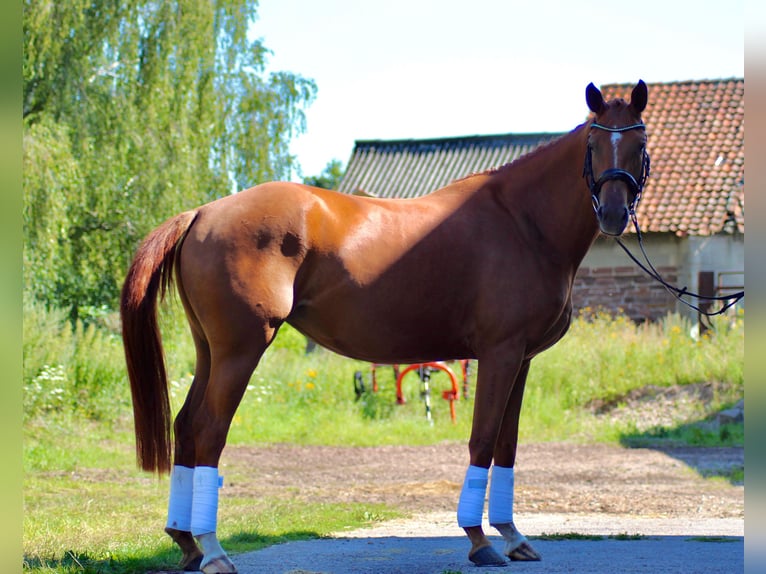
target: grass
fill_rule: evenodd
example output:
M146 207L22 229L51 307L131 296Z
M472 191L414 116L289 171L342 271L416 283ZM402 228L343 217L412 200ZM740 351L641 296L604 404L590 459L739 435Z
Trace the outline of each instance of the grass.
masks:
M543 532L538 536L533 536L529 538L540 540L549 541L576 540L579 541L597 541L604 540L606 536L600 535L586 534L573 532L567 533L551 533L551 534Z
M111 456L108 464L93 465L88 458L82 467L72 461L57 470L27 472L24 487L24 569L33 572L76 572L117 574L168 568L178 561L180 554L163 532L167 499L167 478L158 479L134 469L132 448L122 443ZM321 537L348 527L361 527L402 515L380 504L307 503L298 500L279 498L254 498L241 493L236 496L223 496L220 502L219 539L232 554L292 540ZM77 458L84 449L86 436L74 436L73 459ZM103 455L112 450L107 442L96 439L91 449Z
M647 537L643 536L645 535L622 533L611 535L600 535L571 532L569 533L542 533L538 536L530 536L531 539L550 541L575 540L576 541L599 541L608 539L622 541L626 541L641 540Z
M179 558L163 531L168 479L157 480L135 470L130 399L115 315L104 312L71 326L64 313L27 303L24 310L24 569L33 572L98 572L109 574L166 568ZM624 319L596 313L576 319L564 340L532 362L520 425L521 442L561 441L618 443L622 440L668 440L707 444L742 444L745 438L740 424L703 437L688 420L688 428L663 428L640 434L605 417L597 418L588 407L594 400L611 401L646 385L674 386L712 380L727 382L701 416L734 403L743 395L744 316L717 321L715 333L696 340L689 336L690 325L674 315L659 323L637 326ZM446 375L436 372L431 380L434 425L426 424L417 375L408 375L404 385L407 404L394 405L394 379L390 368L378 369L379 393L355 400L352 381L356 370L369 380L369 365L322 350L306 355L304 337L285 326L251 380L230 431L229 444L262 444L279 442L332 445L433 444L445 441L468 441L473 400L458 400L456 423L450 421L448 402L440 398L449 385ZM239 552L290 539L322 536L347 526L356 527L396 516L390 509L375 505L294 503L283 499L254 499L222 497L219 534L226 549ZM162 321L173 407L178 409L192 380L194 350L177 306L171 308ZM471 395L475 388L476 364L472 365Z
M624 432L621 442L624 446L635 447L652 447L660 445L671 446L677 445L696 446L742 446L744 442L744 424L740 423L711 426L703 421L684 424L674 427L656 427L643 432Z
M26 483L26 491L35 493L26 501L26 512L42 519L26 520L24 528L25 549L24 568L30 571L43 572L131 573L155 569L167 569L178 561L180 554L163 533L166 484L139 477L131 482L125 476L80 477L54 476L37 476ZM380 505L340 504L313 504L281 499L252 499L223 497L218 532L222 545L232 554L254 550L277 543L324 536L348 526L363 526L378 521L398 517L396 513ZM35 540L35 549L31 551L25 547L28 540Z
M695 536L687 539L687 541L692 542L724 543L739 542L741 539L737 537L713 536Z
M744 467L740 468L733 469L727 473L722 475L720 474L716 475L734 484L740 484L744 485L745 475L745 471Z
M637 326L624 318L597 313L574 321L569 334L558 344L533 361L526 388L520 430L522 442L561 440L618 442L623 436L641 438L630 426L594 416L587 406L595 400L611 402L647 385L663 387L710 381L725 381L701 417L734 403L744 395L744 316L717 321L717 330L696 340L689 336L690 323L671 315L665 321ZM434 427L425 426L418 377L413 372L404 381L407 405L394 405L394 379L390 368L378 369L379 393L354 401L353 384L354 371L360 371L369 380L369 364L341 357L321 349L306 356L304 337L285 325L253 376L231 427L230 444L281 442L305 444L426 444L450 440L468 440L473 401L457 401L457 424L449 423L449 404L439 396L449 385L444 372L432 375ZM29 305L25 310L24 339L24 409L28 430L40 428L40 422L56 414L123 430L131 424L130 398L124 370L121 344L113 320L71 327L62 315ZM163 329L173 407L179 408L193 377L194 349L176 306L166 313ZM736 427L722 429L718 438L691 428L655 429L653 437L739 444L744 438ZM476 374L475 362L470 383L473 394Z

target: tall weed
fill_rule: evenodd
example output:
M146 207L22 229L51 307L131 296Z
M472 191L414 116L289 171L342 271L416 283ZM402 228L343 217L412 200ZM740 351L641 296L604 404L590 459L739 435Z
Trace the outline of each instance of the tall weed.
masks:
M23 342L24 412L26 418L55 413L76 413L90 420L112 420L115 414L124 412L130 405L121 341L118 334L101 329L94 324L86 326L79 319L73 326L62 311L48 311L41 303L26 301L24 308Z
M634 389L649 385L665 386L680 385L711 380L726 381L741 386L744 381L742 367L744 360L744 317L741 312L736 318L723 318L715 321L715 331L709 331L698 337L693 336L692 324L686 319L674 314L658 322L637 325L624 317L613 317L606 313L598 313L593 316L582 315L574 320L568 334L555 346L533 361L527 388L540 386L546 391L560 397L562 406L566 408L581 406L594 399L614 399Z
M593 401L618 401L631 391L650 386L666 387L710 381L726 382L732 390L731 395L741 397L744 391L744 313L713 319L713 329L698 337L690 321L673 313L658 322L638 325L624 317L596 311L583 313L573 321L569 333L556 345L533 360L527 383L521 420L521 433L528 438L542 440L566 436L573 438L581 435L602 440L613 440L621 430L617 428L593 429L595 422L585 407ZM721 397L722 405L730 397ZM711 410L720 405L708 405Z
M595 312L582 314L574 320L569 332L559 343L533 360L526 388L521 423L522 440L560 440L586 436L600 440L613 440L614 432L604 428L593 430L594 419L586 407L591 401L617 401L632 390L649 385L668 386L707 381L723 381L735 389L743 387L744 339L744 314L715 320L715 329L695 338L690 322L674 314L659 322L637 325L623 317ZM405 405L396 405L394 378L389 367L378 368L379 393L356 400L353 381L357 370L369 381L370 364L341 357L320 348L307 355L305 338L286 324L257 367L231 426L230 443L294 442L312 444L344 444L421 443L468 439L473 405L472 399L456 401L457 422L451 423L448 404L440 394L450 386L444 373L434 373L431 383L434 426L426 424L418 376L413 373L404 378ZM132 412L121 341L113 318L84 326L80 321L73 326L63 313L32 303L25 305L24 338L24 407L26 420L47 418L56 413L72 415L76 419L122 425L121 430L129 428ZM162 328L172 406L179 409L193 380L195 352L180 304L172 303L162 311ZM471 369L470 396L475 392L477 368Z

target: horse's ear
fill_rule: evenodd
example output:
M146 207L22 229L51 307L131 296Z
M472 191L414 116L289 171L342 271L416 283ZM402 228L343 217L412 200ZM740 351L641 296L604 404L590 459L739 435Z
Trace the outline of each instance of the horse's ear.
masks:
M639 115L644 110L647 104L648 96L648 90L646 84L640 79L632 91L630 105Z
M589 109L597 115L604 109L604 102L603 97L599 89L591 82L586 88L586 99Z

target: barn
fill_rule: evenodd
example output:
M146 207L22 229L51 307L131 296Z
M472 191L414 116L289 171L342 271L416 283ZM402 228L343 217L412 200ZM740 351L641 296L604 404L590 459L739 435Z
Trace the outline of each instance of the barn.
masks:
M648 84L650 101L643 115L647 127L648 149L651 156L651 171L637 214L647 253L652 263L668 282L704 294L726 294L744 287L744 78ZM466 175L501 166L562 135L558 133L511 133L434 139L362 140L356 142L339 190L346 193L362 193L380 197L407 198L423 195ZM644 274L625 254L613 239L600 236L586 257L576 277L573 298L575 308L604 308L623 313L636 321L655 320L675 311L696 319L696 315ZM599 87L606 98L629 97L633 84L609 84ZM636 233L630 228L624 242L637 253Z

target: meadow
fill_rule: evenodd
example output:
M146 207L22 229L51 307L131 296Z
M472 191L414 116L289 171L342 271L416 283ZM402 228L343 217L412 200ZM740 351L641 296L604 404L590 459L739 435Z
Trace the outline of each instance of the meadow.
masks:
M135 469L131 405L116 315L105 309L92 309L73 326L62 312L27 303L24 316L24 569L33 572L136 572L171 566L178 558L163 530L168 478L157 479ZM715 321L715 329L693 338L690 322L674 314L659 322L636 325L625 318L589 310L576 319L564 340L532 361L519 429L522 441L617 442L635 434L700 444L744 444L742 425L685 433L680 430L734 403L744 395L744 313ZM305 337L285 325L253 376L230 431L229 444L289 443L327 445L434 444L446 441L467 442L471 423L472 399L456 401L456 423L450 421L448 402L440 398L449 381L442 372L432 375L433 425L426 422L418 377L412 373L404 382L406 405L395 405L393 371L385 366L378 370L379 391L356 398L353 386L354 373L359 370L369 387L370 366L319 348L307 355ZM293 505L283 500L252 500L238 499L244 510L221 518L220 537L234 553L289 539L324 535L343 526L357 526L399 515L399 511L377 505L339 504ZM630 393L648 387L681 387L715 381L715 392L709 400L699 403L671 428L643 429L639 434L633 421L595 415L592 404L623 404ZM171 303L163 315L163 331L173 407L179 408L192 379L195 354L178 304ZM476 362L470 376L471 396L475 388Z

